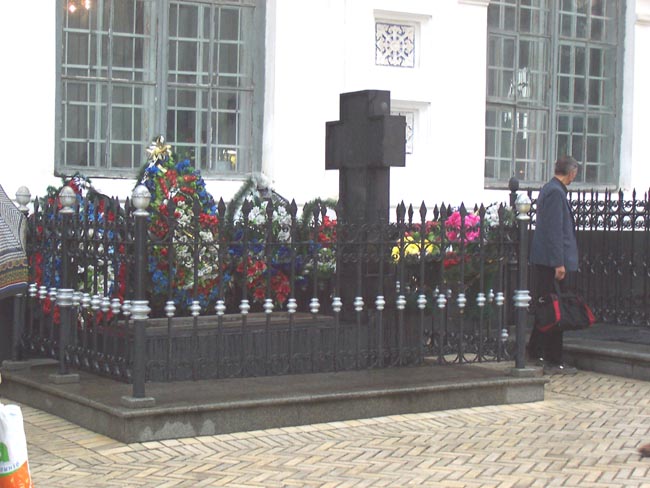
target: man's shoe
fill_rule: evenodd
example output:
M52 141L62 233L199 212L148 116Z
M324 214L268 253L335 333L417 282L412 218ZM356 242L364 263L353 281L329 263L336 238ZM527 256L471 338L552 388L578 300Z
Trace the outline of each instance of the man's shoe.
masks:
M563 363L564 364L544 364L544 374L549 375L561 374L568 375L573 375L577 373L577 369L575 367L567 365Z

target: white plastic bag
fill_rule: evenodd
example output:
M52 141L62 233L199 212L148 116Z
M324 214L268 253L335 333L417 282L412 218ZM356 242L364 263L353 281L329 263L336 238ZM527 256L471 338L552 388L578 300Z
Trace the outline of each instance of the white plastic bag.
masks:
M0 488L33 488L31 477L29 472L26 440L24 428L22 412L19 406L15 405L4 405L0 403Z

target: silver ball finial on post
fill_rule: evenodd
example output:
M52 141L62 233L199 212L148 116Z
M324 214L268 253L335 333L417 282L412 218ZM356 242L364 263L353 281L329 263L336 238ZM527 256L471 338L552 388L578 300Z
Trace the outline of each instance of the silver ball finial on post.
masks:
M141 184L136 186L132 192L131 198L133 204L136 209L133 215L140 216L147 216L148 214L147 209L151 200L151 194L148 188Z
M531 201L527 194L521 192L517 197L515 203L517 214L517 219L522 220L528 220L529 218L528 213L531 207Z
M64 186L59 193L59 199L61 204L63 208L59 212L63 214L70 214L74 212L74 206L77 200L76 195L73 189L69 186Z
M21 212L26 213L28 212L27 204L31 201L31 193L26 186L22 186L17 189L15 196L17 200L15 201L19 204L18 208Z

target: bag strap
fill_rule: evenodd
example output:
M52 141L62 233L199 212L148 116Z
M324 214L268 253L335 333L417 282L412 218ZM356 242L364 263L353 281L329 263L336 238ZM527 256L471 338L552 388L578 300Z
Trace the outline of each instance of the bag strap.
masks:
M557 296L561 296L562 294L561 289L560 291L559 281L554 278L553 277L554 289Z

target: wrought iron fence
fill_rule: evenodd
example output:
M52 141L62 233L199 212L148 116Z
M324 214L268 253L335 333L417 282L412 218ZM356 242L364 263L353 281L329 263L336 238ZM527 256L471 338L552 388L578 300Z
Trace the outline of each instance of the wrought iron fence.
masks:
M510 359L515 355L513 341L508 340L525 310L528 290L516 290L518 282L526 283L526 269L518 266L526 252L525 233L518 233L514 210L509 206L461 208L399 205L392 221L366 226L347 222L342 210L318 202L299 212L295 203L277 199L247 201L234 210L220 201L211 216L170 200L163 206L136 209L132 203L97 195L81 200L74 210L55 197L36 201L29 219L28 251L31 283L20 314L21 328L20 354L56 357L63 373L71 366L134 383L134 397L144 396L144 382L330 371L415 365L430 362L444 364ZM650 208L647 197L626 199L623 193L573 192L569 198L574 210L581 261L577 285L602 322L645 326L649 325L649 248ZM535 199L529 212L534 233ZM524 343L521 327L517 328L519 342Z
M36 204L30 219L28 250L31 275L22 345L26 354L59 356L62 363L127 381L198 379L313 372L415 365L428 361L451 363L505 359L511 355L506 342L511 324L506 309L513 292L517 261L512 209L502 206L452 209L448 206L398 207L395 221L370 226L346 223L341 211L318 202L299 215L296 204L272 199L256 203L247 200L230 218L224 201L219 202L214 219L208 221L199 209L179 208L172 199L153 214L136 210L129 199L123 206L118 200L99 196L82 201L72 212L53 199Z
M623 192L610 192L581 191L569 193L569 198L574 214L580 259L576 285L579 292L593 308L599 321L605 323L638 326L650 326L650 206L647 192L641 197L634 191L626 198ZM536 202L529 191L532 201L531 215L533 224L531 232L534 232Z

